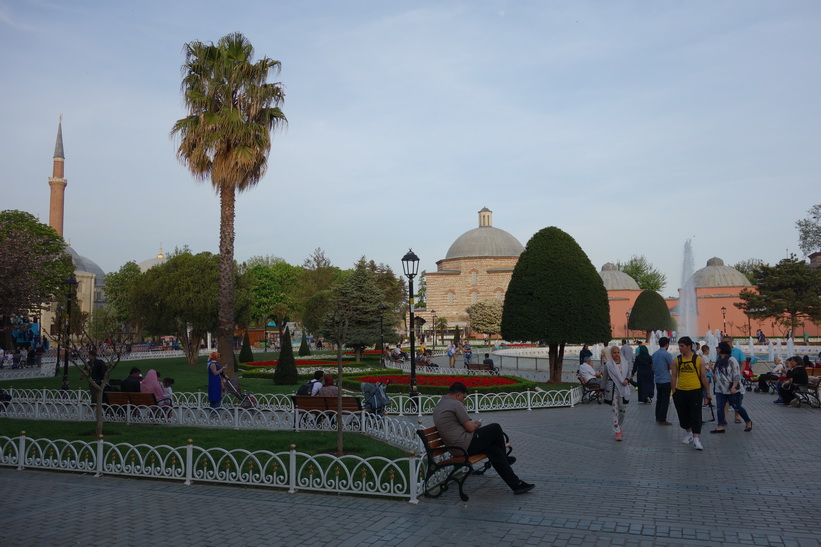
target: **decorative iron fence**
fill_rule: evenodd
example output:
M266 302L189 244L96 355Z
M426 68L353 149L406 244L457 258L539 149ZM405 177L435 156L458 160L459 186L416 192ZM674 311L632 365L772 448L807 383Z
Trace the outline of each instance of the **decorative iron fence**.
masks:
M227 484L284 488L291 494L300 490L407 498L410 503L417 504L427 463L411 451L407 458L392 460L382 457L334 456L326 454L311 455L297 451L294 444L288 452L250 451L241 449L201 448L189 441L186 446L174 447L166 445L152 446L143 444L111 443L102 438L94 442L40 439L31 439L23 434L17 437L0 436L0 465L22 469L35 469L69 471L86 473L184 481L187 486L195 481Z

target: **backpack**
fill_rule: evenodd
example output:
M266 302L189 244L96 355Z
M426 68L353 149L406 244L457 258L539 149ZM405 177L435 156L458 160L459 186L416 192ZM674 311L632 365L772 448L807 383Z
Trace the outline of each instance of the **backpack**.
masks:
M312 379L298 388L296 395L303 396L310 396L312 393L312 388L314 381L316 380Z

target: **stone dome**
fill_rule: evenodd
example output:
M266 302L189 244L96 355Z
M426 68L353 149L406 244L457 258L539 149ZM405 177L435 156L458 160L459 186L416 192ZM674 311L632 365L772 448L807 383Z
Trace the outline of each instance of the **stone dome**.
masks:
M725 265L722 259L714 257L707 261L707 265L693 274L694 284L695 288L734 287L743 287L752 286L749 280L743 274L733 267Z
M473 257L519 257L524 250L522 244L510 233L492 226L492 211L484 207L479 213L479 227L468 231L458 237L450 247L446 255L446 259Z
M95 275L95 286L100 286L104 285L105 275L104 271L94 262L86 257L80 255L69 245L65 249L71 257L75 270L75 272L79 272L93 274Z
M152 267L165 263L167 259L164 254L161 245L160 247L160 251L154 258L148 259L138 263L141 273L143 273Z
M607 263L603 265L599 274L607 291L622 290L634 290L639 291L641 290L637 282L629 275L621 271L612 263Z

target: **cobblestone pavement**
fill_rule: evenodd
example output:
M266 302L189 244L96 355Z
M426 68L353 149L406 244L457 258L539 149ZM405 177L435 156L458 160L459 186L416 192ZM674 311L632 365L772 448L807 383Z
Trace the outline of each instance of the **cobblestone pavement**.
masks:
M705 424L704 452L681 444L682 429L655 425L652 405L629 404L623 443L615 443L609 431L610 408L593 404L570 409L483 413L484 423L499 422L510 435L518 461L515 466L522 479L537 485L531 493L514 497L494 472L468 479L466 489L471 501L462 504L453 488L438 499L422 499L418 505L388 499L303 493L290 494L277 490L121 478L0 468L0 544L5 545L220 545L477 545L784 545L819 546L818 508L821 504L818 468L821 410L771 405L772 395L748 393L744 400L755 424L751 434L731 422L725 435L709 435L712 423Z

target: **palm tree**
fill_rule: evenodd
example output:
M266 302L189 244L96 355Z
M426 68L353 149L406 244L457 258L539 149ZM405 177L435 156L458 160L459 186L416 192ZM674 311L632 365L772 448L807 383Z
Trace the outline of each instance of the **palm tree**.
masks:
M223 364L233 364L234 296L234 225L236 193L250 188L257 184L266 171L272 132L288 123L279 107L285 99L281 83L268 83L269 71L278 74L281 67L280 62L265 57L253 63L253 46L241 33L232 33L220 39L217 44L195 41L185 44L185 62L182 67L183 78L181 86L188 115L174 124L171 135L179 138L178 158L200 182L209 178L220 199L218 350Z

